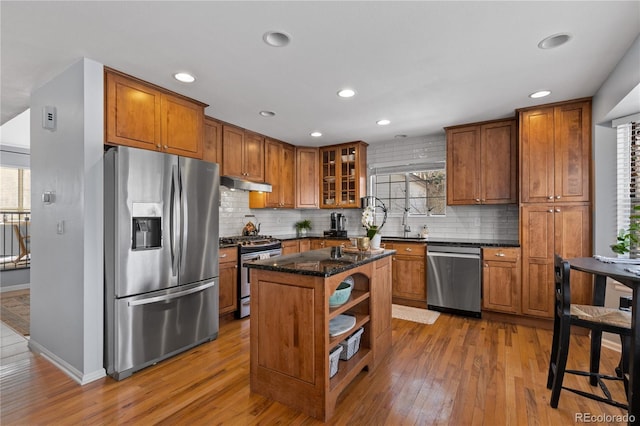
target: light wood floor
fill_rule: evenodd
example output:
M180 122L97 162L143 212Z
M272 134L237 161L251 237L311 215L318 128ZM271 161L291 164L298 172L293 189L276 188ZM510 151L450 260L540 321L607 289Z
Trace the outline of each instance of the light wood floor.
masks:
M362 372L343 394L330 424L371 425L423 425L440 424L463 425L562 425L575 423L575 413L589 413L593 416L624 414L623 410L580 397L566 391L561 394L559 409L549 408L546 381L551 331L452 316L442 314L433 326L393 319L393 351L374 372ZM119 383L107 377L80 387L43 358L29 353L24 340L16 342L16 337L2 329L2 356L0 370L1 425L160 424L251 425L255 424L312 425L320 422L249 391L249 320L222 323L219 338L137 373ZM586 369L588 365L588 337L578 336L572 339L570 368ZM603 347L602 371L613 371L620 355ZM567 376L564 383L590 390L585 378ZM623 389L617 382L610 386L615 396L622 397Z

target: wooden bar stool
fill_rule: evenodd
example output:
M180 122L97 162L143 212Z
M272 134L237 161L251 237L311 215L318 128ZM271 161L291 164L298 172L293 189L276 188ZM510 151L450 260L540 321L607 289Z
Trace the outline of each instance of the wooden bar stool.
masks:
M631 334L631 314L616 308L608 308L599 306L570 304L570 267L569 263L556 254L554 263L555 291L554 329L548 376L547 388L552 390L550 402L551 407L557 408L561 390L564 389L588 398L626 409L628 409L627 403L613 400L609 391L603 380L622 380L629 371L621 371L621 377L612 376L586 371L566 370L569 346L571 326L577 326L596 331L607 332L620 335L623 340L623 347L626 339L628 344ZM562 386L565 373L591 377L595 377L605 397L600 395ZM620 368L625 369L624 363L621 363Z

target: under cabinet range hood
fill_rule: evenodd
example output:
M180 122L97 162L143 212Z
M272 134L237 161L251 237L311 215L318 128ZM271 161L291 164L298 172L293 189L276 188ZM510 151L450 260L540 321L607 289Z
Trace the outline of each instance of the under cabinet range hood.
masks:
M232 190L254 191L263 192L272 192L272 188L271 184L254 182L235 177L229 176L220 176L220 185L224 186Z

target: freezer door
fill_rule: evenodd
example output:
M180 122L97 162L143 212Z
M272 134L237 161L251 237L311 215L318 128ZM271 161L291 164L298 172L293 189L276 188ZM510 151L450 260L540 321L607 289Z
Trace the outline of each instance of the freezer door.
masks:
M182 242L180 254L180 261L179 284L187 284L198 281L210 279L218 276L219 218L219 185L220 187L218 164L203 161L195 159L180 157L179 162L181 197Z
M218 318L218 280L208 281L133 297L115 300L115 315L117 320L108 331L108 339L114 343L107 346L107 373L118 380L128 377L134 372L206 341L217 338L219 325Z
M124 297L176 286L178 282L177 260L179 215L172 202L178 196L178 157L156 152L119 146L116 150L110 150L105 158L105 248L107 285L113 285L116 297ZM160 232L160 236L152 234Z

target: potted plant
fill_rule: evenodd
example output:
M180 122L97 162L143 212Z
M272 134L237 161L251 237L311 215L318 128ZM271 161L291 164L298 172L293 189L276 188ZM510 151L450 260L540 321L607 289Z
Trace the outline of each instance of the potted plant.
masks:
M311 230L312 228L311 222L309 219L305 219L299 221L295 223L295 227L297 232L297 236L305 236L307 232L307 230Z
M634 214L630 216L630 226L626 231L621 229L618 235L616 244L610 245L612 251L618 254L623 255L631 251L632 249L637 247L639 242L638 235L640 232L640 214ZM640 206L634 206L633 211L640 211Z

